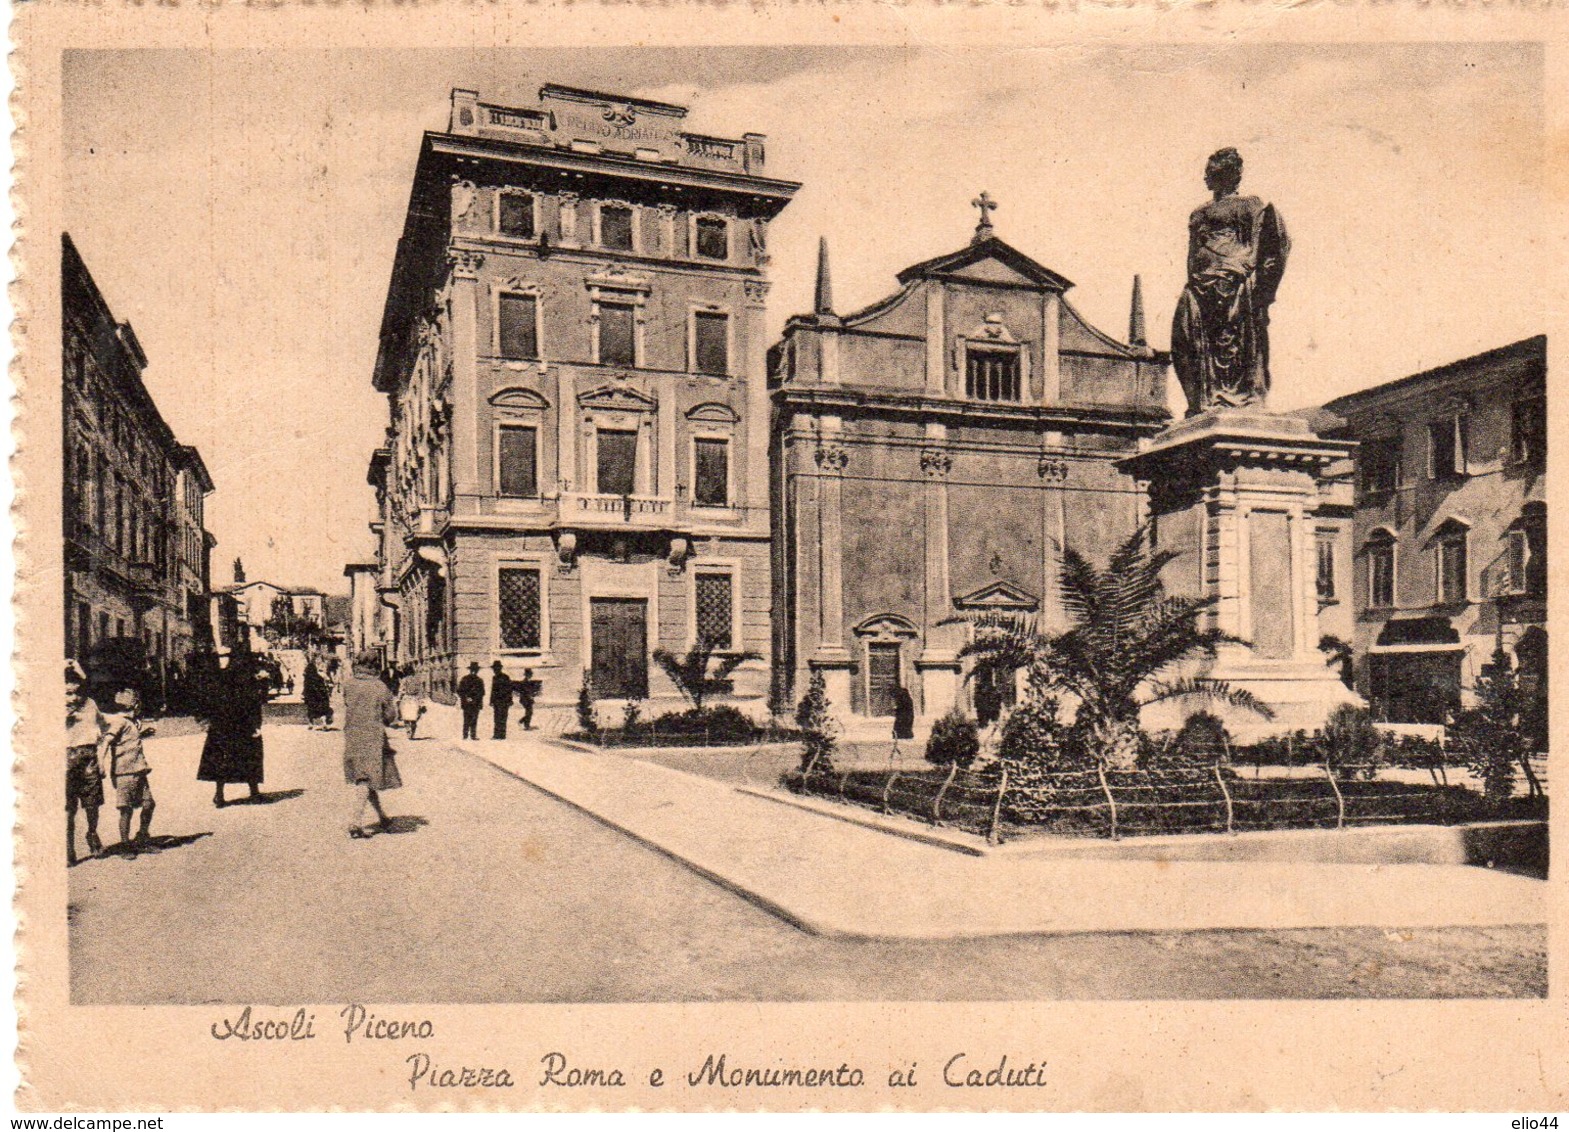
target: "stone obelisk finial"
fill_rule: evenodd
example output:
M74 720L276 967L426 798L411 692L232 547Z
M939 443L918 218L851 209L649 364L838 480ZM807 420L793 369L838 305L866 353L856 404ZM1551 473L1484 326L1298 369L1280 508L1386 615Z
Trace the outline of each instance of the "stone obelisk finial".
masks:
M1130 345L1142 347L1147 345L1147 333L1142 291L1141 277L1136 273L1133 280L1128 341Z
M825 237L820 237L814 306L814 312L819 315L831 315L833 311L832 289L829 265L828 245Z

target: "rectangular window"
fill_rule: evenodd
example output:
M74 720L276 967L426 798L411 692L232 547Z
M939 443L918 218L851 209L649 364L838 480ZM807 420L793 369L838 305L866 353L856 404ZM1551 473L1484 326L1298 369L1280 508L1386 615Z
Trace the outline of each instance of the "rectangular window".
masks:
M729 505L728 494L729 463L728 456L729 441L721 439L696 439L694 443L694 487L693 500L696 505L708 507L725 507Z
M602 205L599 210L601 246L610 249L632 251L633 246L632 210L628 207L613 205Z
M1316 584L1317 596L1320 601L1334 601L1336 596L1335 555L1335 534L1328 532L1317 535L1316 552Z
M1377 543L1368 548L1369 575L1369 606L1375 608L1388 608L1394 606L1394 546L1390 543Z
M499 229L502 234L520 238L532 238L536 235L535 222L534 199L531 195L511 192L500 195L499 212Z
M635 490L635 479L637 434L633 431L600 429L597 435L597 490L600 494L626 496L633 494Z
M503 649L539 649L541 645L541 581L539 569L529 568L503 567L499 572L498 600L500 644Z
M504 425L498 429L499 461L498 489L500 496L533 497L538 495L537 472L537 431L531 427Z
M1430 423L1428 427L1429 443L1429 478L1441 478L1465 474L1466 420L1465 416L1454 416Z
M1010 351L970 349L967 353L966 393L972 399L991 401L1018 401L1020 397L1020 369L1018 353Z
M110 619L107 612L100 612L98 615L98 640L102 642L108 639L110 634Z
M696 590L696 620L698 638L716 649L728 650L733 648L733 578L727 573L698 573L695 578Z
M1546 397L1534 397L1516 402L1513 406L1511 434L1511 460L1517 463L1532 462L1545 463L1547 432Z
M698 257L723 260L728 258L727 222L723 218L701 217L696 220L696 242Z
M1437 546L1438 564L1438 601L1443 604L1465 602L1467 594L1466 576L1467 570L1466 538L1462 535L1453 535L1443 539Z
M1400 482L1400 440L1397 436L1364 441L1358 454L1358 461L1361 471L1361 486L1364 494L1379 494L1394 491Z
M602 303L598 305L599 351L598 362L603 365L626 366L635 366L634 309L630 304Z
M506 359L535 360L539 358L539 349L537 329L537 298L532 295L503 294L498 297L499 343L500 355Z
M699 373L720 376L728 374L728 317L725 313L707 312L696 312L694 316L694 370Z

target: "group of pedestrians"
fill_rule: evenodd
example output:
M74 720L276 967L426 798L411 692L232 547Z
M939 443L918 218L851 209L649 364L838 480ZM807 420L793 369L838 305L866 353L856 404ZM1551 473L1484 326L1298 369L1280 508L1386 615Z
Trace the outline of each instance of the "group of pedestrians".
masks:
M531 668L525 669L522 679L514 681L505 671L500 660L492 662L492 677L489 693L489 702L493 715L493 740L501 740L507 738L508 714L515 701L523 710L520 722L524 730L531 730L535 703L539 688ZM470 662L467 674L458 683L457 692L463 720L462 739L477 739L478 721L487 697L486 687L479 673L480 667L477 662Z

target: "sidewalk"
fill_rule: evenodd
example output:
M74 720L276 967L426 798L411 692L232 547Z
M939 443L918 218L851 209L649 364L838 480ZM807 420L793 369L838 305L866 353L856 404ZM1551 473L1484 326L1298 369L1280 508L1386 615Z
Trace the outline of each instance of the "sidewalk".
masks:
M1547 883L1469 866L1210 861L1094 860L999 855L972 857L742 792L728 785L617 754L587 754L527 735L507 742L454 742L457 746L637 839L811 933L840 938L935 940L1024 934L1334 927L1410 928L1544 923Z

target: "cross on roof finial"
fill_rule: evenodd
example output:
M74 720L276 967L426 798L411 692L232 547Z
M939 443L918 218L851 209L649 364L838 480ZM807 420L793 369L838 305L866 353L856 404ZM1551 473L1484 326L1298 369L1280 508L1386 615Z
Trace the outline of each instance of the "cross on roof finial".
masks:
M980 210L980 219L976 229L975 237L976 241L989 238L993 228L990 217L990 213L998 208L997 204L984 189L970 204Z

